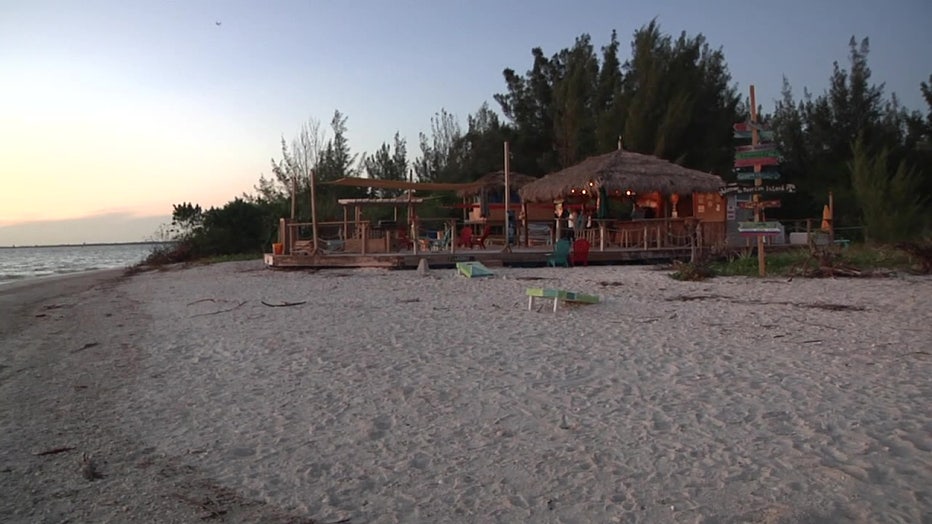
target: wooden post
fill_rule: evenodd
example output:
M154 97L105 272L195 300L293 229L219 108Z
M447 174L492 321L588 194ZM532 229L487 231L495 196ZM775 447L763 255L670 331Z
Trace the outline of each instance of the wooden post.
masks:
M750 85L750 115L752 138L752 146L757 146L760 140L759 131L756 126L757 118L756 98L754 85ZM759 276L765 276L766 272L766 265L764 239L763 235L757 234L757 246L759 269ZM762 207L759 204L761 198L760 193L755 193L752 198L755 203L755 222L762 222L764 219ZM761 186L763 182L762 178L758 175L755 179L754 186ZM761 171L761 164L754 164L754 172L759 174Z
M503 251L510 252L509 225L510 192L509 169L510 165L509 144L506 140L504 143L504 199L505 203L504 212L504 228L505 246Z
M361 227L361 254L364 255L367 253L368 234L366 224L362 222Z
M529 238L529 220L528 207L526 202L522 202L522 213L524 217L523 224L524 239L525 241L525 247L530 247Z
M278 242L283 244L283 253L290 254L287 238L288 238L287 231L287 225L288 221L284 218L280 218L279 225L278 238Z
M343 223L342 240L345 242L349 238L348 227L348 207L344 205L343 208Z
M296 192L297 188L296 181L296 177L293 176L291 182L291 213L290 217L293 221L296 217Z
M605 251L605 240L606 226L603 218L599 222L600 246L600 251Z
M697 234L695 229L692 225L692 220L686 219L685 226L689 240L690 248L690 262L694 264L698 261L697 252Z
M316 257L319 246L316 207L316 178L315 171L311 169L310 176L310 185L311 207L312 231L313 246L312 253Z

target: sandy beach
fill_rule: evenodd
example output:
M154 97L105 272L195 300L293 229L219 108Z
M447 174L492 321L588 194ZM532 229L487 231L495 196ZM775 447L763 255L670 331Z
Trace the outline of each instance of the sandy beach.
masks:
M506 522L930 522L932 513L932 278L906 275L869 279L718 278L703 282L678 282L652 267L494 268L495 277L468 280L449 268L418 271L352 270L272 271L255 261L147 272L130 277L109 271L0 289L0 522ZM601 295L601 304L562 307L555 315L544 302L528 312L527 287L550 287Z

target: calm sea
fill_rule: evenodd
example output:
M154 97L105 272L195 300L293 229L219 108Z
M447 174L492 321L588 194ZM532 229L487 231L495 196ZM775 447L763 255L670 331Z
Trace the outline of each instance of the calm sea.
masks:
M24 247L0 247L0 286L7 283L40 277L73 273L94 270L128 267L143 260L161 244L153 243L140 243L138 244L110 244Z

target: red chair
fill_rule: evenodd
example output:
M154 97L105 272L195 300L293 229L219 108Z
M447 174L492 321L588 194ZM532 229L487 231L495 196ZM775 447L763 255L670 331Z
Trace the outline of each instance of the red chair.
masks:
M481 236L471 238L471 247L479 247L485 249L486 247L485 242L491 232L491 225L486 225L483 230Z
M572 265L583 265L588 266L588 259L590 248L590 242L584 238L578 238L573 244L572 251L570 255L569 260Z
M470 226L464 226L461 231L459 237L457 241L457 247L461 247L472 248L472 230Z
M413 241L409 238L407 229L402 228L397 230L396 235L397 243L401 248L408 249L413 249Z

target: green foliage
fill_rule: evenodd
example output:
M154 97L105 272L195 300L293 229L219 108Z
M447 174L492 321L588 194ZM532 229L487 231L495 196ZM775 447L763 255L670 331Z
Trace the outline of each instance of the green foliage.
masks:
M689 281L702 281L716 276L715 270L707 263L703 261L691 262L688 263L679 261L674 261L674 267L675 271L670 275L674 280Z
M203 213L200 205L194 205L185 201L185 203L173 205L172 224L172 231L177 238L185 238L189 237L197 231L203 225Z
M907 167L904 159L892 174L889 169L889 151L885 148L875 155L869 153L861 137L852 146L853 158L849 164L853 188L863 215L863 222L866 240L875 242L890 243L906 240L925 232L927 216L926 205L929 199L920 193L920 180L918 171Z
M813 251L805 247L766 253L766 271L768 276L809 276L832 275L831 267L822 272L822 265L829 264L837 268L844 268L850 273L854 271L861 272L865 275L871 275L883 270L910 270L913 262L908 255L889 246L877 245L852 244L849 248L841 249L833 246ZM719 276L740 276L755 277L759 275L757 254L750 249L725 260L718 260L710 264L711 269Z
M419 136L421 156L414 164L414 169L418 180L424 182L456 182L463 181L461 146L462 132L456 118L445 110L442 110L431 118L431 135L430 140L423 132Z
M214 256L245 254L260 255L269 245L276 234L283 203L282 201L267 202L255 197L245 199L237 198L220 208L211 208L204 212L197 206L186 203L175 206L175 221L182 225L174 238L174 242L155 251L149 256L147 262L154 264L162 264L180 262ZM196 223L196 227L189 226Z
M406 141L396 132L394 139L394 152L389 144L385 143L371 156L364 157L362 161L363 170L367 177L373 179L403 181L407 180L408 172L408 163L406 153ZM403 191L387 189L376 189L372 191L372 195L384 198L398 196Z
M532 50L534 61L531 69L522 77L509 68L504 71L507 93L494 95L516 132L515 155L519 169L531 174L545 173L575 164L587 157L615 149L621 134L626 149L658 156L690 167L722 173L730 171L733 158L731 127L736 118L738 99L720 50L711 50L702 34L691 38L682 33L676 41L661 33L655 20L635 33L631 60L622 65L619 61L617 35L613 32L610 44L602 48L601 63L594 51L589 35L580 35L572 48L562 50L548 59L538 47Z
M918 112L908 113L900 106L895 96L885 98L882 85L871 84L871 71L868 66L869 40L865 38L859 42L852 37L849 43L849 69L844 69L836 61L830 79L830 88L817 98L805 91L801 101L795 101L789 82L784 79L783 95L771 120L783 161L779 169L785 181L796 184L799 192L784 197L782 207L769 213L772 218L794 218L820 216L829 192L833 193L835 204L835 225L862 225L875 230L870 234L875 240L896 239L901 234L917 235L928 222L932 209L916 209L914 198L932 195L932 148L923 148L932 134L932 93L922 84L931 113L925 119ZM860 142L862 156L857 159L852 143ZM870 158L868 152L882 151L885 159ZM894 172L890 173L890 166L899 166Z

